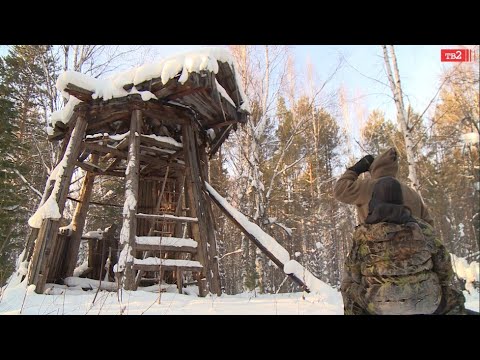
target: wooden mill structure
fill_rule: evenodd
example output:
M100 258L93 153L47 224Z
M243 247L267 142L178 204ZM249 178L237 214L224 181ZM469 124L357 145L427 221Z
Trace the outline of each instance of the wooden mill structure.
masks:
M186 72L182 68L166 82L159 74L139 83L120 84L125 94L108 99L95 95L95 89L79 81L66 82L60 89L76 99L77 103L68 114L68 119L56 122L49 137L53 141L61 141L60 163L63 170L47 183L42 203L54 199L62 218L44 217L39 228L32 228L23 260L29 260L28 283L36 285L36 293L43 293L46 283L54 283L73 275L87 217L95 178L101 176L123 177L125 186L125 198L122 223L112 224L101 239L90 239L90 248L102 249L101 261L89 260L89 266L93 267L90 277L103 281L102 269L108 256L111 263L110 272L115 273L125 289L135 290L144 278L173 279L181 292L185 273L191 274L198 285L200 296L205 296L208 292L221 294L218 270L214 225L210 200L205 190L205 182L208 178L208 160L219 148L237 124L246 122L248 113L245 109L245 99L232 63L216 60L215 70L208 68ZM61 233L60 228L64 209L75 168L82 168L86 173L68 231ZM120 235L115 237L114 227L120 229ZM65 79L76 79L72 76Z

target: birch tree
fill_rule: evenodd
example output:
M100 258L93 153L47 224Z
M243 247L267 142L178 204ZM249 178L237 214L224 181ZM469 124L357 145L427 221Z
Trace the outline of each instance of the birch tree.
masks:
M252 113L243 130L235 134L238 146L237 152L240 159L239 168L243 178L247 180L245 193L251 199L240 203L250 205L242 208L252 217L253 221L264 229L268 223L268 210L266 206L266 193L264 171L266 153L272 148L269 143L272 127L273 113L282 80L286 72L287 46L232 46L231 50L238 64L245 91L251 102ZM253 247L244 238L242 246L245 269L252 269L252 261L254 258L257 285L263 293L265 257ZM244 285L247 281L247 277L252 278L245 273Z
M389 45L390 55L388 52L386 44L382 46L387 75L397 110L397 121L399 124L404 138L408 167L408 177L413 187L421 197L419 180L417 174L416 158L415 156L413 136L412 133L413 127L410 123L409 114L404 104L403 93L400 77L397 59L393 45ZM391 57L392 63L389 61Z

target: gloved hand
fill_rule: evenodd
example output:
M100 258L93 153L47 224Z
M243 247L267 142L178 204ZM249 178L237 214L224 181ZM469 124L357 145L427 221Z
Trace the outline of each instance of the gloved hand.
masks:
M354 165L348 169L353 171L357 173L357 175L359 175L369 170L370 167L374 160L374 157L371 155L366 155L361 159Z

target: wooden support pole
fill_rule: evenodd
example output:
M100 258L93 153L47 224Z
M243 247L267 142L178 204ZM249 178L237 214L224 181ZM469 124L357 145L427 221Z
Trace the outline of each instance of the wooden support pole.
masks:
M199 275L199 288L200 296L205 296L209 290L212 292L220 295L221 291L219 281L215 276L211 268L211 262L209 258L208 251L209 237L214 235L211 225L213 222L209 219L210 213L205 206L206 197L203 191L202 174L200 167L200 159L197 146L196 135L191 125L183 125L182 130L185 154L187 183L186 194L189 200L190 216L198 218L198 224L191 223L192 234L199 244L198 249L198 258L203 267ZM210 289L203 289L204 282L202 278L206 278L206 282Z
M142 114L141 110L133 110L131 118L127 164L125 190L125 202L123 212L123 224L120 235L120 242L122 247L131 246L131 255L135 258L135 241L137 225L136 215L138 204L139 182L139 178L140 158L139 160L140 138L138 132L141 128ZM127 290L134 290L135 286L135 275L133 267L133 261L126 262L124 288Z
M95 174L89 171L84 177L79 196L79 201L77 204L72 220L72 233L70 239L66 245L64 262L63 266L63 270L61 274L62 278L73 276L73 272L77 261L79 249L87 215L94 183ZM99 154L92 154L92 163L97 166L99 159Z
M177 202L175 210L175 216L182 216L183 213L182 208L185 185L185 174L183 174L178 178L177 176L176 183L176 191L178 195ZM182 237L183 233L183 226L188 226L188 224L184 224L178 221L175 225L174 236L180 238Z
M35 240L38 238L39 228L31 228L26 244L24 255L22 261L30 260L33 254ZM62 141L58 155L56 166L61 161L64 155L72 133L73 123L70 127ZM50 195L54 187L55 181L51 180L52 181L47 181L41 201L39 207L43 205Z
M181 268L177 268L176 273L177 287L180 294L183 294L183 271Z
M221 295L220 275L218 263L218 256L216 240L215 225L214 216L210 197L203 192L202 194L203 202L206 213L205 217L207 234L208 248L208 258L209 264L208 266L212 274L212 281L215 285L212 289L217 295ZM202 189L204 188L204 184L209 181L208 174L208 158L205 144L199 147L200 160L201 167Z
M55 247L60 223L60 219L52 219L48 218L43 220L39 232L35 245L34 251L30 265L28 277L28 284L32 284L36 285L35 293L43 293L44 288L50 268ZM58 206L60 214L63 214L65 204L74 167L76 160L80 153L81 143L84 137L87 124L87 120L82 113L78 117L67 148L60 164L64 164L63 172L61 176L57 181L53 190L51 196L55 196L55 200Z

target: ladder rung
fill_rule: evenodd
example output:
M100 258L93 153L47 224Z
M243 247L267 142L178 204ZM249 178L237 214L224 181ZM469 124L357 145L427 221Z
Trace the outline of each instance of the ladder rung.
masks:
M198 218L187 217L183 217L166 214L160 215L155 214L151 214L137 213L136 216L138 218L152 219L169 220L183 222L198 222Z
M162 251L181 252L196 253L198 244L195 240L188 238L165 237L153 236L137 236L135 249L139 251Z
M159 271L160 266L162 270L175 270L180 269L186 271L199 271L204 267L197 261L189 260L167 259L161 259L153 257L151 257L144 259L134 259L133 270L155 271Z

